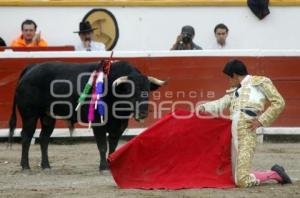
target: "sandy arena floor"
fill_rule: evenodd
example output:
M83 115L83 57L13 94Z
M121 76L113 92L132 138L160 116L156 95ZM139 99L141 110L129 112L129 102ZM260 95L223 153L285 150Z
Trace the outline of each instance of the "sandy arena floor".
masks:
M175 190L122 190L118 188L109 172L103 173L99 173L98 168L99 159L96 144L90 143L84 143L68 145L49 144L49 157L52 168L50 171L42 171L39 166L40 160L40 148L38 144L32 145L30 152L31 172L22 172L20 168L19 163L21 148L21 144L14 144L12 150L8 150L5 143L0 143L0 198L4 197L19 198L24 197L35 198L44 197L48 198L61 197L65 198L72 197L94 197L109 198L120 197L127 198L136 197L141 198L152 197L156 198L163 197L171 198L212 197L285 197L300 197L300 144L263 144L258 146L253 167L259 170L269 169L275 162L283 165L288 171L294 181L294 184L282 186L278 184L272 183L265 184L261 186L248 189L229 189L225 190L219 189L201 189Z

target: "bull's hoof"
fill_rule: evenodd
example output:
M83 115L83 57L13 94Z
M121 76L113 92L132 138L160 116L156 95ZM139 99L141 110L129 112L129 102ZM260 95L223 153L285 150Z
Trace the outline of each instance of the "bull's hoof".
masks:
M50 165L48 164L45 165L41 164L41 166L42 170L51 169Z
M26 165L22 165L21 163L22 171L29 170L31 169L29 165L28 164Z
M110 170L109 169L108 167L101 167L100 165L99 169L100 173L102 171Z
M107 164L103 165L100 165L99 167L99 171L102 171L109 170L108 166L107 165Z
M51 167L47 167L49 168L42 168L42 171L47 172L51 171Z
M100 162L99 171L109 170L108 162L105 160L101 160Z

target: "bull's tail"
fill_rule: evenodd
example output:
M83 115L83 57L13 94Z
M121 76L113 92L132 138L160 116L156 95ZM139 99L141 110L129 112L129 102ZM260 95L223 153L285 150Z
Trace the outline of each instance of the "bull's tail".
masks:
M16 109L16 90L15 92L14 99L13 101L12 112L9 122L9 128L8 143L11 149L13 141L13 137L17 122ZM28 65L21 73L18 79L17 85L18 87L18 84L23 76L28 70L34 66L34 64L30 64L32 65Z
M16 127L17 122L16 111L16 100L14 96L13 106L12 107L12 112L9 122L9 130L8 141L10 148L12 147L13 139L14 132Z

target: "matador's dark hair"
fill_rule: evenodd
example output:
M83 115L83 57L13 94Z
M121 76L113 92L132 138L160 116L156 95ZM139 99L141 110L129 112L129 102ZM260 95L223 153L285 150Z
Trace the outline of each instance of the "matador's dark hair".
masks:
M247 69L245 65L242 61L235 59L233 60L232 60L227 63L226 64L223 70L223 74L224 73L229 76L232 77L233 77L234 72L235 74L243 76L248 74L248 73Z

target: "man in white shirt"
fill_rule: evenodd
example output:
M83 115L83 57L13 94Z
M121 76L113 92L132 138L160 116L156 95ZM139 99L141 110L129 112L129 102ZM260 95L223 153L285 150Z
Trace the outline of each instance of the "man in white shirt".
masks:
M226 41L228 34L229 30L227 26L226 25L221 23L221 24L216 25L214 29L215 37L216 37L216 41L212 47L212 49L229 49L228 43Z
M78 33L80 38L81 42L79 45L75 46L75 50L78 51L103 51L105 50L105 46L104 44L100 42L96 42L92 40L93 31L97 28L92 28L92 27L88 21L84 21L86 22L80 22L79 27L79 31L74 32L74 33Z

